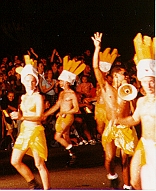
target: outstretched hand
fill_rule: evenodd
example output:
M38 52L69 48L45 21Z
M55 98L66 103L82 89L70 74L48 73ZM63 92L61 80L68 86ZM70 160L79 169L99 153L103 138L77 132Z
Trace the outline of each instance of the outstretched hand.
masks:
M47 118L48 117L43 114L41 118L42 123L44 120L45 122Z
M94 37L91 37L92 41L93 40L95 48L96 47L101 47L101 43L102 35L104 34L97 32L95 34L94 32Z
M21 116L19 112L14 111L10 113L11 120L12 118L13 120L16 119L14 120L21 119L22 116Z

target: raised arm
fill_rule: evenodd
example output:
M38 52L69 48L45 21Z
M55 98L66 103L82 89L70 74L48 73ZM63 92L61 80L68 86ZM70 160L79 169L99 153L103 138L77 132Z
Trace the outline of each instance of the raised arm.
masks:
M36 53L35 52L33 48L30 48L31 53L36 57L37 60L38 58L38 54Z
M101 45L102 33L97 32L97 33L94 34L94 37L91 37L94 43L95 48L93 58L93 67L96 78L101 88L104 84L105 84L106 80L105 81L104 76L103 74L99 68L99 54L101 47Z

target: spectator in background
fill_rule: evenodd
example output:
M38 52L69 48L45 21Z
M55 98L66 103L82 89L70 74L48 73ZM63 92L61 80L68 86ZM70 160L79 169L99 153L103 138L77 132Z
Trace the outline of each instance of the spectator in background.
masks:
M21 75L19 73L15 73L16 79L15 83L16 85L15 89L15 93L18 99L19 99L21 95L25 93L25 89L22 83L21 82Z
M81 77L81 81L83 81L76 87L76 91L80 93L82 96L82 97L87 98L88 97L92 97L91 91L94 87L92 83L90 82L88 82L88 76L84 75Z
M6 73L8 67L3 65L2 63L1 67L1 71L2 73Z
M0 88L2 91L2 95L5 95L7 93L8 87L10 87L9 83L7 82L9 81L4 81L3 74L4 73L0 73Z
M8 60L9 60L7 56L6 56L2 58L2 63L5 65L7 65Z
M50 102L50 106L53 106L56 102L58 98L57 96L58 92L58 80L54 79L53 78L53 73L51 69L48 69L47 72L47 76L46 78L42 80L42 88L41 86L42 91L45 95L46 99Z
M3 126L6 129L2 129L2 135L3 138L1 142L1 148L3 143L3 147L5 143L5 149L10 149L11 147L11 141L14 145L16 139L17 131L15 133L15 128L17 128L17 122L14 120L10 120L9 123L6 119L6 117L9 117L9 114L14 111L17 111L18 109L18 100L16 99L14 91L9 91L8 90L7 95L3 96L2 99L3 101L1 105L2 110L6 110L5 111L3 114L2 120ZM7 113L8 115L5 114Z
M86 49L83 54L83 57L85 64L92 66L92 55L90 50L88 49Z
M15 55L13 59L13 65L16 65L17 61L18 59L19 61L19 59L18 55Z
M42 92L43 94L42 85L42 81L45 80L45 67L42 61L39 61L37 64L37 69L39 81L38 87L40 92Z
M79 79L76 80L79 81L80 78L80 80L82 82L81 80L83 75L87 76L88 78L88 82L92 83L95 88L96 86L96 80L93 70L92 72L92 67L90 65L86 65L86 67L82 73L78 76L79 78Z
M16 66L13 65L8 72L9 76L8 79L9 81L13 80L16 81L16 76L15 75L16 71L15 73Z
M63 69L63 64L58 64L57 66L59 74L60 75L62 73Z
M50 58L50 63L55 63L60 64L58 63L62 64L63 60L62 62L62 59L59 54L57 50L55 49L53 49L52 54Z
M27 52L31 59L36 60L38 59L38 55L39 54L35 53L34 49L30 47L30 48Z
M44 68L46 71L49 67L48 63L46 58L42 57L39 61L40 62L42 62L44 66Z
M53 74L53 79L58 79L59 75L57 64L58 63L53 62L51 65L51 67Z

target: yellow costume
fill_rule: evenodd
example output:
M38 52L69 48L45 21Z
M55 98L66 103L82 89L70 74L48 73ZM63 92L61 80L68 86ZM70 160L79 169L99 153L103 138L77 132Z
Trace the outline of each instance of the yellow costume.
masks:
M146 164L146 160L145 147L147 145L151 142L147 140L146 140L143 138L142 137L139 141L137 146L135 152L138 151L142 152L141 153L141 164L140 165L142 166ZM156 143L153 142L153 144L152 146L151 144L151 149L153 146L154 145L156 145ZM153 157L155 156L153 154L155 153L152 153ZM156 149L156 146L155 147Z
M105 123L107 122L106 113L105 108L105 104L100 104L96 103L95 106L95 115L94 116L95 120L102 121Z
M59 116L58 119L57 117L55 128L56 128L56 132L61 133L63 130L62 126L63 122L65 125L70 127L74 121L74 115L68 114L64 117Z
M33 156L32 155L32 151L37 151L40 157L44 159L46 162L47 158L47 148L45 135L44 131L44 127L41 125L36 125L34 126L33 124L25 127L24 122L21 123L20 132L15 143L14 148L16 148L20 150L27 150L26 154ZM36 110L36 106L35 101L33 96L26 99L25 100L26 96L22 96L21 109L22 111L30 113L31 112L35 112Z
M44 131L44 127L41 125L36 126L32 126L26 127L22 122L20 129L20 133L17 138L15 143L14 148L16 148L20 150L27 150L26 154L33 156L32 153L32 151L37 151L40 157L44 159L46 162L47 158L47 148L45 135Z
M111 142L113 139L115 144L118 148L119 148L123 150L126 154L133 155L138 141L137 135L134 127L130 127L122 125L112 125L110 120L102 135L102 144L104 149L105 149L106 143Z

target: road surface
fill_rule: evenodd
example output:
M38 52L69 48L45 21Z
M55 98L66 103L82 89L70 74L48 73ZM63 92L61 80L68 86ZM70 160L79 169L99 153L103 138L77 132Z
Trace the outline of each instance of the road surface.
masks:
M61 189L62 190L101 190L106 190L110 189L110 181L106 177L106 171L103 164L104 162L104 155L101 143L97 143L96 145L90 145L80 146L76 147L77 153L77 164L73 167L67 167L66 162L68 159L68 155L67 151L65 151L63 147L55 148L49 148L49 155L48 160L46 163L48 169L50 173L51 188L55 190ZM23 190L28 189L27 184L22 176L11 166L10 162L10 158L11 152L5 151L0 151L0 188L1 190L5 189L10 190ZM34 173L38 181L41 181L37 170L36 169L32 158L26 155L23 160L31 169ZM119 189L122 189L123 184L121 163L120 159L116 159L116 171L119 176Z

